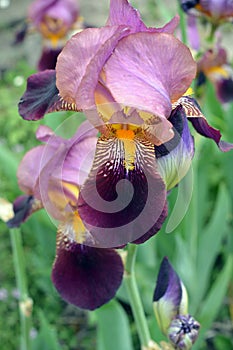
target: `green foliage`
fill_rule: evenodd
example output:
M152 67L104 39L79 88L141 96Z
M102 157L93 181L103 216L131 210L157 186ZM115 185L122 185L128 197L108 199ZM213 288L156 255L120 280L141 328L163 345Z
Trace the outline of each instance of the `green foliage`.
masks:
M115 350L121 349L128 350L133 350L129 322L126 314L123 308L116 301L112 301L105 305L95 312L97 319L97 329L98 333L97 344L97 350L106 350L110 349Z

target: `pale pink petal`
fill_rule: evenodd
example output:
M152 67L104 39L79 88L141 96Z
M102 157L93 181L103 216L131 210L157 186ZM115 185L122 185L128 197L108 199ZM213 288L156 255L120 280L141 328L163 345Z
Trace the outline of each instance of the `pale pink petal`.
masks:
M106 25L110 26L119 25L126 25L130 27L130 33L134 32L145 31L147 30L147 28L140 18L140 14L139 13L136 9L131 6L127 0L111 0L110 2L110 6L109 17L108 17Z
M94 93L98 80L100 71L121 38L128 33L127 28L123 26L112 26L114 27L91 28L85 30L75 35L68 41L61 54L59 55L56 68L57 74L57 78L56 83L61 96L67 101L76 103L78 109L86 109L94 107Z
M125 105L135 107L142 110L148 111L158 116L167 118L170 114L171 110L171 100L176 100L186 92L196 74L196 65L188 48L172 35L164 33L137 33L129 36L121 40L110 58L105 65L104 70L106 80L106 84L116 101Z

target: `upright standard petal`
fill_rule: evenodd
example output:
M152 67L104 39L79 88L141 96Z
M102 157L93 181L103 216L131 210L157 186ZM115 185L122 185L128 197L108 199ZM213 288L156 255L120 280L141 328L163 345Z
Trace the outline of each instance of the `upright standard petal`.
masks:
M81 218L91 234L94 242L92 246L103 247L118 247L141 238L146 239L157 232L161 218L165 219L166 215L164 210L166 199L165 185L158 172L155 160L154 149L152 144L139 136L135 138L132 130L118 130L115 137L108 138L103 136L98 140L96 153L92 168L88 178L82 186L78 201L78 210Z
M136 9L131 6L127 0L111 0L110 2L110 6L109 17L108 17L106 25L108 26L121 25L126 25L130 27L130 32L132 33L136 32L145 31L147 30L147 28L141 19L139 13Z
M88 247L77 243L66 236L60 231L58 231L57 242L57 250L52 272L52 280L57 290L63 299L76 306L84 309L93 310L101 306L106 303L114 297L116 292L120 285L122 280L124 270L122 261L118 253L111 249L105 249Z
M91 28L87 29L75 35L68 41L58 59L56 70L57 72L57 85L59 92L63 99L71 103L75 103L79 109L89 109L95 106L94 92L99 78L99 74L106 61L112 53L120 39L128 33L128 30L126 26L111 26L113 27Z
M106 63L104 69L106 86L111 92L116 101L127 106L132 106L141 110L151 112L156 116L168 118L171 112L171 100L176 100L183 95L190 85L196 73L196 65L188 48L172 35L164 33L137 33L122 39L118 44L116 49Z
M117 25L126 25L130 27L130 33L145 32L160 32L173 33L179 23L179 16L176 16L164 26L161 28L149 28L145 25L141 19L140 14L137 9L133 8L127 0L110 0L110 7L109 16L106 25L110 26Z

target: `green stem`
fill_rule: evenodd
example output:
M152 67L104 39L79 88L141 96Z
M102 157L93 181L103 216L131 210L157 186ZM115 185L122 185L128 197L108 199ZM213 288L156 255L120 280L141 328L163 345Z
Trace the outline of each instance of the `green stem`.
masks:
M187 35L186 26L187 28L186 23L186 16L180 5L180 4L179 0L178 1L178 11L180 18L180 22L181 38L182 42L186 45L187 45Z
M135 277L135 261L137 249L137 245L129 244L128 247L127 258L125 268L125 282L127 289L131 306L140 340L142 347L147 348L151 340L146 318L143 307Z
M16 277L17 287L19 290L20 295L19 306L20 315L21 335L21 350L28 350L31 348L30 343L31 315L32 307L32 301L28 296L26 275L25 268L25 262L23 249L22 244L21 232L20 229L11 229L10 232L13 255L15 273Z

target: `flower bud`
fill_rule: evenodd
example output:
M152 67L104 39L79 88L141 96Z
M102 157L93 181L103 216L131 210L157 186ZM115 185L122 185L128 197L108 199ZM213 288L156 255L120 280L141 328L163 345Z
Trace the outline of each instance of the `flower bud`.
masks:
M168 330L168 337L173 345L174 345L176 349L183 350L187 350L191 349L192 346L198 337L200 325L191 315L178 315L177 317L173 319Z
M171 265L166 257L162 261L159 272L156 286L154 294L153 303L155 313L158 324L162 332L167 336L168 329L173 319L178 315L186 315L188 312L188 299L186 290L182 282L177 274Z

